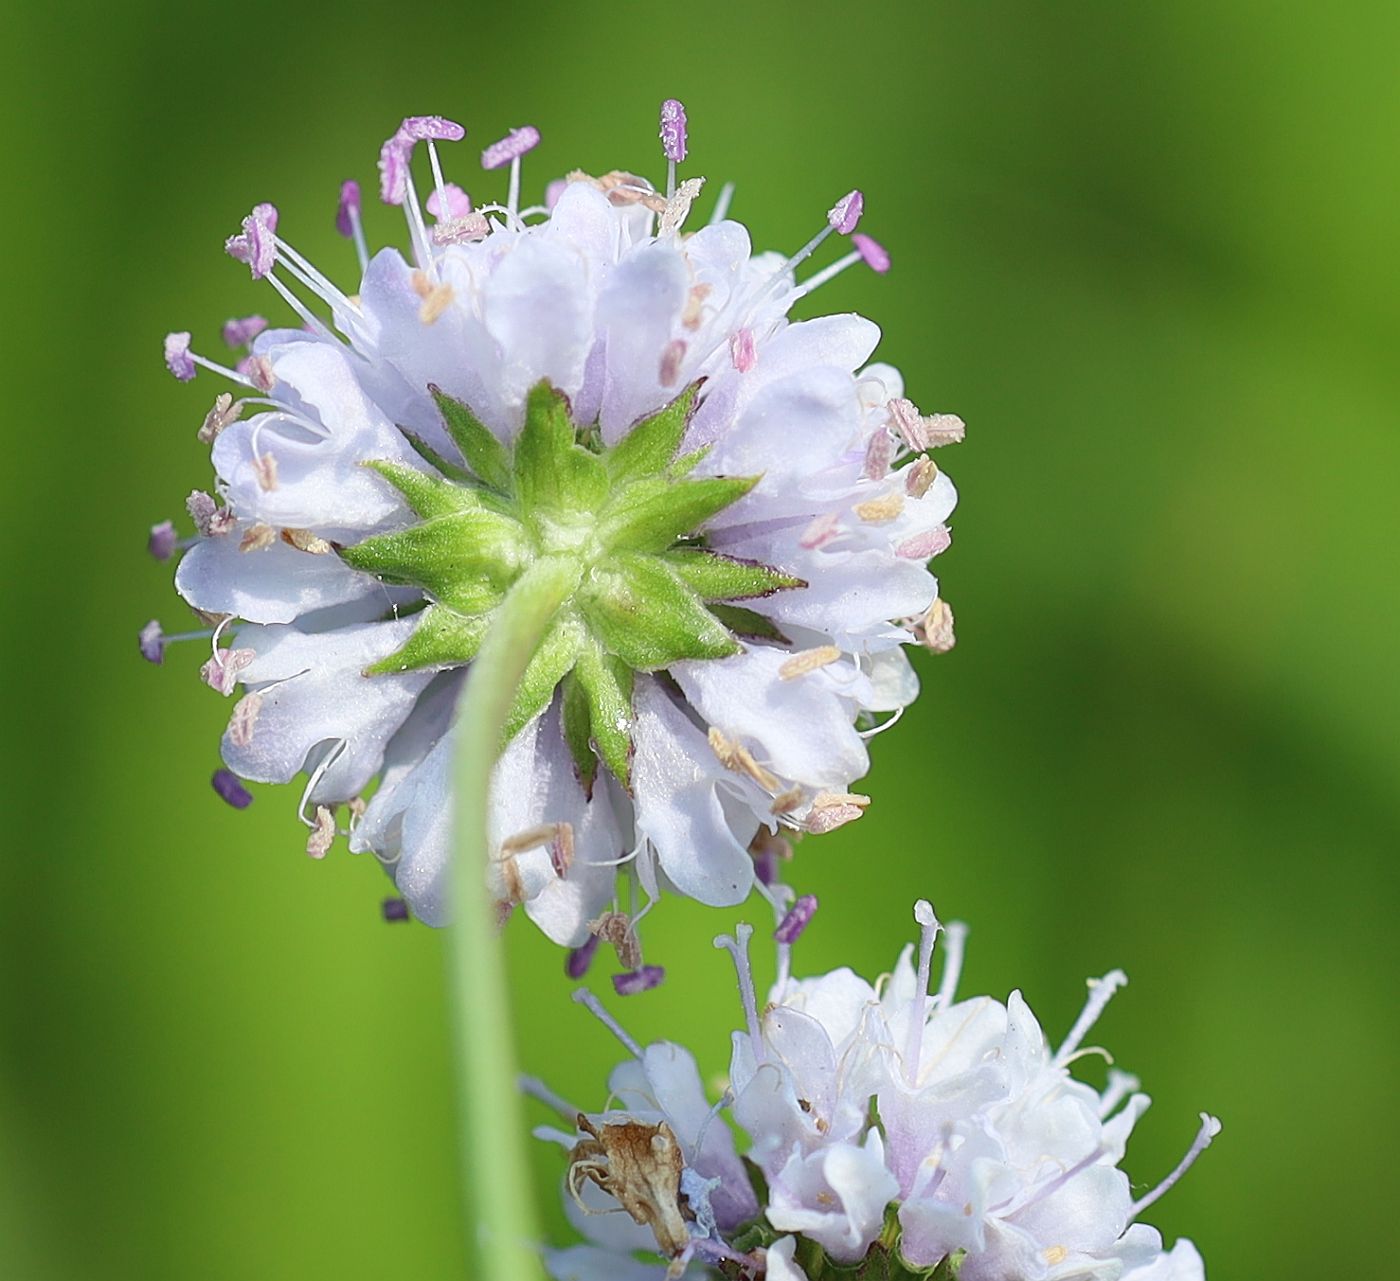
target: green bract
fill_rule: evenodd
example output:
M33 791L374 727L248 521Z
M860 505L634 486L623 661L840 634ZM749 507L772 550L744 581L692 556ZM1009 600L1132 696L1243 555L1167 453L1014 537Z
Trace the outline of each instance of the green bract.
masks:
M543 381L529 392L525 422L513 449L502 444L461 402L431 388L465 468L414 442L441 475L386 461L368 464L401 494L420 522L398 532L372 537L340 552L345 562L386 582L420 587L430 599L419 624L404 647L368 669L367 675L457 666L473 659L502 600L528 567L549 560L574 583L526 671L506 726L507 740L547 706L562 681L563 732L585 787L591 789L600 760L626 788L630 786L633 671L656 671L680 660L722 658L740 652L739 635L783 639L767 618L733 603L806 584L769 566L732 559L706 549L699 532L708 520L748 492L759 478L690 477L703 452L676 457L697 397L694 385L610 449L599 446L595 429L576 430L565 397Z

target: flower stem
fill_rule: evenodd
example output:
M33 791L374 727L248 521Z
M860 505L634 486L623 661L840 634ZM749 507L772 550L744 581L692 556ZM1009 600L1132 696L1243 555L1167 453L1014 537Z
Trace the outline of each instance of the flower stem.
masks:
M455 797L455 858L452 889L455 923L449 934L450 991L458 1065L461 1183L471 1250L478 1256L470 1274L527 1281L543 1277L527 1158L524 1114L516 1081L513 1028L503 951L484 875L488 852L487 809L491 770L500 752L502 730L524 671L558 608L577 582L578 568L558 560L540 560L522 575L506 596L469 672L456 726Z

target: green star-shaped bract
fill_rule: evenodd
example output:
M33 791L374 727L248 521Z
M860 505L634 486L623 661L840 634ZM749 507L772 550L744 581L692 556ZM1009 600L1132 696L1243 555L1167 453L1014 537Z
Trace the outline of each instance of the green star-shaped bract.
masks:
M503 599L526 568L546 558L565 568L575 585L528 665L505 728L506 742L547 706L562 681L563 732L585 787L591 789L600 760L630 788L633 672L658 671L679 660L724 658L741 651L736 634L782 639L767 618L731 603L806 584L769 566L708 551L695 531L753 487L759 477L692 477L704 449L677 457L699 389L693 385L657 414L641 421L611 449L602 446L594 429L576 430L564 395L542 381L529 392L524 425L512 449L499 441L463 403L432 387L448 433L461 452L465 468L420 448L441 476L389 461L367 464L399 491L421 522L397 532L369 538L340 552L346 562L387 582L420 587L430 599L421 621L403 648L367 669L368 675L457 666L473 659Z

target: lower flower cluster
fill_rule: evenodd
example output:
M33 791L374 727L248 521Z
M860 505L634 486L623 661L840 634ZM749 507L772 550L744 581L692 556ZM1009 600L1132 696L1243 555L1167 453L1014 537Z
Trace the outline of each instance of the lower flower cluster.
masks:
M1052 1047L1019 991L1002 1001L956 996L966 927L949 925L938 988L931 990L932 957L941 926L926 901L915 906L921 941L904 949L892 972L872 985L845 967L807 980L790 975L790 946L815 911L815 899L803 898L784 915L776 931L779 977L760 1008L749 963L750 926L715 941L733 955L744 1005L746 1029L734 1034L727 1090L712 1106L691 1052L668 1041L641 1047L584 991L575 995L610 1027L630 1053L609 1077L611 1111L585 1115L531 1081L526 1086L572 1122L571 1131L545 1127L535 1132L569 1152L565 1208L590 1243L549 1253L548 1266L557 1281L658 1281L662 1277L768 1278L772 1281L916 1277L963 1281L1204 1281L1203 1263L1189 1240L1165 1250L1158 1231L1136 1221L1186 1170L1220 1128L1208 1114L1184 1160L1158 1186L1136 1199L1120 1163L1133 1126L1150 1102L1128 1074L1113 1069L1099 1091L1069 1075L1090 1029L1125 976L1117 970L1091 983L1084 1011L1058 1047ZM729 1121L748 1138L742 1157Z

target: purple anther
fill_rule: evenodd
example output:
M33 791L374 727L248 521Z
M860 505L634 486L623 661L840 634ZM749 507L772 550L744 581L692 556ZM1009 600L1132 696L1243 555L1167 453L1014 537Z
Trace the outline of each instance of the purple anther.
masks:
M601 940L597 935L591 935L582 945L568 952L566 957L565 972L567 977L572 980L581 980L587 973Z
M755 873L760 883L766 886L773 886L778 880L780 868L777 853L771 850L765 850L754 856Z
M279 215L276 206L269 202L261 202L253 207L251 216L263 223L269 232L275 233L278 225Z
M739 329L732 337L730 343L732 365L738 372L745 373L751 370L757 362L756 350L753 331L746 327Z
M781 944L792 944L797 940L815 915L819 904L815 895L804 895L796 900L774 932L774 939Z
M482 152L481 162L484 169L491 170L501 167L517 159L536 147L540 140L540 133L535 127L527 125L510 131L506 137L494 143Z
M148 553L158 561L168 560L175 551L177 540L172 520L167 520L154 525L150 529L148 539Z
M233 772L225 768L219 768L214 772L211 781L214 790L227 804L236 809L246 809L253 801L252 795Z
M895 550L898 557L905 559L926 561L940 554L950 546L951 534L946 525L939 525L933 529L910 536L897 545Z
M840 199L828 212L828 224L841 235L849 235L855 230L863 211L863 195L857 188Z
M337 233L346 238L352 238L354 234L354 219L359 217L361 206L361 193L359 183L354 179L344 181L341 186L335 222Z
M866 265L879 274L883 274L889 271L891 264L890 256L881 244L863 233L854 233L851 238L852 244Z
M545 195L545 206L547 210L552 212L569 184L567 179L554 179L547 185Z
M441 194L445 197L445 201L439 198L439 192L435 190L427 196L426 207L430 215L439 220L451 220L463 218L473 210L471 197L459 185L452 183L445 183Z
M682 103L674 99L667 99L662 103L660 113L660 138L662 142L664 156L670 163L681 163L687 156L687 117Z
M378 162L380 177L380 195L383 202L392 205L402 205L406 197L409 166L413 143L400 129L382 145Z
M410 143L420 141L460 141L465 135L464 127L441 116L432 115L404 118L398 133Z
M141 655L148 662L159 665L163 662L165 643L165 637L159 622L151 619L139 632L139 647Z
M196 366L189 350L191 335L188 331L168 333L164 340L164 360L169 371L180 381L191 381L196 376Z
M247 345L268 326L268 321L260 315L251 315L246 317L230 319L222 327L222 337L225 344L234 349Z
M253 279L263 279L272 269L276 260L275 230L276 222L276 209L271 205L263 204L254 207L253 212L243 220L242 227L248 250L247 260ZM271 218L265 213L271 209Z
M410 920L410 915L408 905L405 900L395 897L387 897L382 901L381 908L382 917L385 922L403 922Z
M665 972L663 967L644 965L635 970L612 975L612 983L618 996L629 996L653 989L660 985L664 979Z

